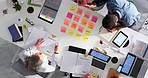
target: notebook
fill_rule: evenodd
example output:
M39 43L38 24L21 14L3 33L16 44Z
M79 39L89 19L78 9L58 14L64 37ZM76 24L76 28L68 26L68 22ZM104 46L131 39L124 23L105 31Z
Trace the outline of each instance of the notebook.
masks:
M17 25L16 24L12 24L12 25L8 27L8 29L11 35L13 40L15 41L23 37Z
M60 71L62 71L71 73L82 74L86 74L90 72L90 71L92 60L92 59L94 57L90 56L85 57L83 54L67 51L65 53L64 51L63 57L61 63L61 64L60 68L61 66Z
M22 26L18 26L19 29L22 35L23 36L23 31ZM19 39L15 41L16 40L12 39L13 42L16 42L23 41L23 37L22 38Z

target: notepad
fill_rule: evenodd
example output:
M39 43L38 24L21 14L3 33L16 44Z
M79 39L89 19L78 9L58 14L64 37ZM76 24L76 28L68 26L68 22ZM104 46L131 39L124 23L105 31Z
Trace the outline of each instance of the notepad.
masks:
M11 35L13 40L15 41L23 37L17 25L16 24L12 24L12 25L8 27L8 29Z
M69 52L71 51L66 51L65 53L64 51L63 58L61 64L61 66L60 71L69 72L69 73L84 74L91 72L90 71L92 60L93 57L91 56L84 57L84 55L79 53Z

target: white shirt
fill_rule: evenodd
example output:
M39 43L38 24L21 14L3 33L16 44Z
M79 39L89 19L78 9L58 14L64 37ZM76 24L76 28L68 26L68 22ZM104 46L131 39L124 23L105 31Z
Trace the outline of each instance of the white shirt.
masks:
M43 63L42 64L37 71L40 72L51 72L55 71L56 66L56 62L55 57L56 59L55 55L53 55L53 59L51 61L51 65L48 64L48 59L46 55L45 56L43 59ZM31 56L40 51L38 50L37 50L35 46L29 48L25 50L24 50L19 53L19 58L24 62L25 62L25 58L29 56Z

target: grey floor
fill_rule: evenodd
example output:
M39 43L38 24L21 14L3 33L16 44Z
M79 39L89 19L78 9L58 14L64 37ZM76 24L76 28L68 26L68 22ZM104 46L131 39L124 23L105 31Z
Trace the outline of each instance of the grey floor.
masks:
M23 49L19 47L4 40L0 38L0 78L23 78L23 76L22 76L18 73L12 69L11 68L13 58L16 54L22 50ZM148 9L147 4L148 6L148 0L132 0L136 5L138 9L141 13L148 13ZM58 70L53 74L52 78L66 78L68 77L64 77L64 73L63 73ZM105 15L107 12L107 10L105 6L104 8L97 12L103 15ZM141 33L145 33L147 31L148 31L148 30L144 30L145 31L141 31Z

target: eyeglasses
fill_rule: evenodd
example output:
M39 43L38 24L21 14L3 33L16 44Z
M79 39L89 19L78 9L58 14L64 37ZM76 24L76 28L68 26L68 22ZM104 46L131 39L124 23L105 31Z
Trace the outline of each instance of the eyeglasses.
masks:
M35 25L30 19L26 17L25 21L27 21L30 25L34 26L32 25Z

